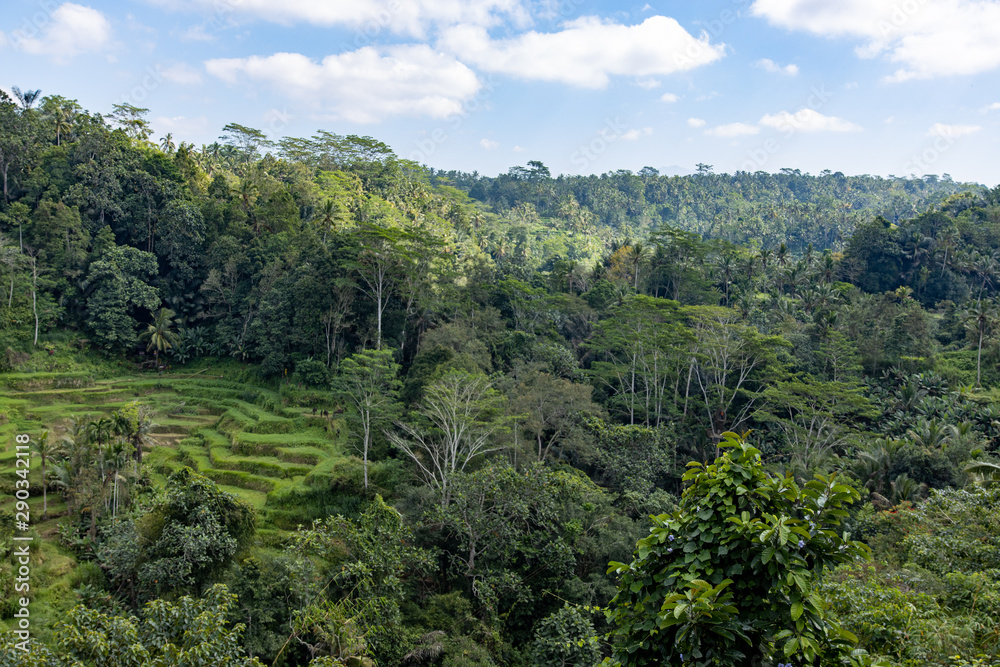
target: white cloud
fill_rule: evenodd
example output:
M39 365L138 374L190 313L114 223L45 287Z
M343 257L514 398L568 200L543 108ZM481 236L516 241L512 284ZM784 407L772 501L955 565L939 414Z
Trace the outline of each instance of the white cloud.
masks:
M182 33L180 34L179 38L183 41L206 42L210 42L215 40L215 36L208 33L202 25L195 25L190 27Z
M151 120L151 125L154 130L154 136L162 136L169 132L173 134L175 143L179 143L181 139L187 138L193 135L205 134L209 128L209 122L207 117L203 115L192 118L183 116L165 117L156 117Z
M651 90L657 88L661 85L661 81L657 79L651 78L645 78L636 80L636 85L641 88L648 90Z
M770 59L764 58L753 63L755 67L757 67L771 73L777 73L789 76L794 76L799 73L799 69L797 65L791 64L784 66L779 65Z
M638 129L634 128L627 131L621 135L621 138L626 141L634 141L646 136L651 136L654 130L650 127L643 127L645 128Z
M983 108L982 111L985 112L1000 110L1000 102L995 102Z
M468 24L480 26L492 26L505 21L521 28L530 24L530 16L520 0L280 0L230 0L223 3L227 16L256 18L284 25L303 23L322 26L341 25L356 29L354 47L369 45L378 36L385 33L403 34L424 38L430 25L451 25ZM186 4L199 7L215 16L219 14L220 0L191 0ZM173 9L178 5L177 0L156 0L160 4Z
M438 45L486 71L502 73L524 79L555 81L586 88L604 88L612 75L643 77L659 76L688 70L710 63L724 56L725 46L711 44L707 33L697 38L688 33L675 19L655 15L636 25L630 26L604 21L595 17L584 17L565 23L560 31L549 33L528 32L510 39L493 40L484 27L468 25L458 26L445 31Z
M202 83L202 77L199 71L184 63L179 63L164 68L161 72L163 78L174 83L185 85L193 85Z
M32 31L17 30L11 33L10 40L16 48L30 54L46 55L60 62L81 53L103 50L110 42L113 33L110 24L101 12L91 8L72 3L64 3L54 10L37 35Z
M937 136L947 138L957 138L973 134L980 131L983 127L975 125L951 125L940 123L936 123L928 129L927 136Z
M495 150L500 147L500 143L496 141L485 138L479 141L479 145L483 148L487 150Z
M524 152L528 149L526 149L518 145L515 145L512 150L518 153Z
M706 125L706 121L704 119L696 118L689 118L687 121L688 126L694 128L698 128L702 127Z
M788 29L801 30L828 37L855 37L863 41L856 51L859 57L870 58L883 55L901 67L886 80L897 81L979 73L1000 67L1000 4L992 0L914 0L910 2L895 0L841 0L834 2L819 0L756 0L750 9L752 13Z
M775 128L784 131L807 132L848 132L859 131L863 129L858 125L836 117L824 115L812 109L804 108L794 113L784 111L763 116L760 121L761 125Z
M205 63L208 73L230 83L245 81L254 86L265 84L297 98L306 106L321 110L335 118L355 122L375 122L387 116L402 115L425 115L442 119L460 112L463 104L478 92L481 85L474 72L452 57L436 52L426 45L399 45L380 50L370 47L327 57L318 62L304 55L293 53L278 53L271 56L210 60Z
M671 93L664 93L660 98L660 100L666 103L675 103L680 99L678 95Z
M759 128L755 125L738 122L734 123L726 124L705 130L705 134L721 138L730 138L748 135L754 135L759 133Z

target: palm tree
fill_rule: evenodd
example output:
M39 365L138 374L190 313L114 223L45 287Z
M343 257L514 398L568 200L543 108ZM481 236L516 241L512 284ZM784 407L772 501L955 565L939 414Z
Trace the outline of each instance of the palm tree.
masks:
M937 419L926 420L921 419L916 428L907 430L907 436L911 442L929 453L945 449L954 437L954 428L950 425L941 424Z
M789 257L789 251L787 246L785 243L781 243L778 249L775 254L775 258L777 262L780 267L785 267Z
M994 304L988 302L984 303L980 300L974 305L968 305L962 313L963 319L969 329L978 335L977 350L977 374L976 387L981 386L981 358L982 346L985 333L997 315L997 310Z
M173 318L176 312L164 307L158 311L152 324L148 325L148 329L139 336L140 340L149 340L146 351L154 351L158 359L159 353L164 352L180 342L180 337L173 328L175 324Z
M902 473L890 484L892 501L896 505L905 501L913 502L919 500L927 490L927 485L918 482L910 478L906 473Z
M115 431L127 442L133 446L136 462L141 466L143 447L148 444L155 444L151 436L152 429L159 425L152 421L150 411L146 406L135 404L135 414L134 418L122 411L116 412L111 415L115 425Z
M993 280L997 273L999 268L996 258L990 255L983 255L974 250L969 260L969 268L980 277L981 282L977 297L977 301L981 301L984 290L988 283L992 288Z
M87 439L82 425L72 421L70 430L61 437L59 460L52 463L54 483L62 488L70 513L88 511L91 521L89 534L92 540L96 537L97 513L103 494L103 486L94 464L93 449Z
M632 265L634 274L634 290L638 292L638 284L640 267L647 254L648 248L642 241L631 244L627 254L628 262Z
M870 492L880 494L891 489L891 483L887 485L889 473L904 452L908 445L905 441L890 439L878 439L866 450L861 452L852 466L854 473Z
M757 259L756 255L752 254L748 254L744 257L743 266L743 270L745 271L748 281L752 281L756 265Z
M984 486L996 484L1000 479L1000 464L986 461L972 461L963 470L972 477L973 482L979 485Z
M331 198L326 200L321 210L323 227L324 227L322 242L326 245L328 233L333 230L337 223L344 219L344 210L342 205L338 202Z
M820 270L820 274L824 282L828 284L833 282L833 279L836 273L836 264L833 256L828 249L824 253Z
M61 137L63 133L69 133L72 128L71 122L73 114L70 109L60 106L56 108L52 117L53 119L57 137L57 146L61 145Z
M49 431L42 431L41 436L37 439L31 439L29 442L31 449L40 457L43 495L43 519L47 519L47 488L48 484L47 471L47 464L57 450L57 446L49 440Z
M759 259L762 269L762 270L766 272L768 262L771 256L771 252L768 248L763 248L759 251L757 259Z
M28 110L40 99L41 89L23 91L17 86L12 86L11 89L24 111Z
M87 437L91 443L96 443L98 448L98 460L101 467L100 471L103 478L104 473L103 467L104 459L104 444L111 440L116 428L114 420L106 417L102 417L99 419L88 423L85 428L85 432Z
M725 296L725 300L727 307L730 303L730 297L729 293L733 278L734 263L732 255L726 254L719 260L718 267L721 273Z
M102 477L104 487L106 488L109 475L113 483L110 497L105 493L105 502L106 508L111 510L113 519L117 514L117 510L122 503L123 487L120 483L129 481L121 473L122 468L128 468L128 453L125 441L119 440L109 450L106 456L102 456L102 466L105 458L109 464L109 474ZM138 471L138 465L135 464L133 473Z
M956 229L952 227L939 234L937 238L937 243L938 247L943 253L943 257L941 270L942 277L947 268L949 259L949 252L956 247L961 239Z
M176 146L173 140L172 133L167 132L166 136L161 138L160 145L161 149L166 153L171 154L176 150Z
M106 417L102 417L97 420L89 422L86 427L87 434L91 440L97 442L98 447L110 440L111 436L114 431L114 421Z
M915 279L920 275L920 271L923 267L923 259L930 255L930 246L932 239L918 232L914 232L904 240L902 251L903 251L903 257L910 261L910 267L905 273L905 278L911 282L918 283Z

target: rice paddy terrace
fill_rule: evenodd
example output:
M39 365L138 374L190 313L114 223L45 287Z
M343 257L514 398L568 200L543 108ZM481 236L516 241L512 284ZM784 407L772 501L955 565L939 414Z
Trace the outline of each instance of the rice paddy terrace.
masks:
M73 421L83 424L107 415L137 400L154 411L151 446L144 447L144 458L155 484L162 485L168 475L185 465L212 479L224 489L251 503L257 510L262 537L275 530L289 530L322 516L347 510L361 498L339 492L332 480L351 473L359 464L347 454L342 420L315 414L311 407L286 407L276 391L214 377L191 375L138 376L95 380L82 373L0 374L0 490L0 510L10 510L14 477L14 435L24 432L36 437L45 429L57 436L67 431ZM41 518L40 477L37 460L32 461L32 477L34 517ZM50 492L50 517L66 510ZM40 531L54 530L51 520L36 526Z
M37 439L45 429L57 440L76 423L83 424L105 417L137 400L154 411L150 444L144 447L143 462L155 487L162 487L172 472L186 465L215 481L221 488L249 502L257 510L260 547L277 550L288 544L291 530L332 514L357 515L365 501L361 464L349 446L342 418L322 416L322 411L336 405L331 393L310 391L283 397L280 392L210 374L230 371L214 366L193 374L137 375L99 379L106 366L97 372L0 373L0 522L0 530L10 530L14 507L15 434L28 434ZM49 482L48 517L43 519L40 462L33 455L30 474L32 553L32 612L40 638L47 636L56 620L77 603L87 581L87 568L80 568L75 551L60 537L60 524L90 522L85 514L71 517L54 484ZM394 467L375 464L369 468L374 483L392 478ZM296 405L305 395L318 409ZM9 628L10 620L0 620L0 632ZM14 592L0 589L0 600Z

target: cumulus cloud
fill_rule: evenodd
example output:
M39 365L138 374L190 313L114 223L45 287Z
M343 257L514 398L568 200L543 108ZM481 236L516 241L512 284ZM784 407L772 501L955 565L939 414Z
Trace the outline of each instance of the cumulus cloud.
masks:
M435 51L426 45L401 45L379 50L372 47L330 56L318 61L298 53L279 53L269 56L209 60L204 64L210 74L228 83L246 82L253 86L265 84L298 99L308 107L322 111L334 118L363 123L378 121L388 116L403 115L421 115L442 118L461 112L463 104L479 91L481 84L473 71L452 57Z
M526 152L524 151L528 150L518 145L515 145L512 150L518 153L522 152Z
M645 127L640 129L634 128L627 131L621 135L621 139L628 141L634 141L646 136L651 136L654 130L650 127Z
M479 145L483 148L487 150L495 150L500 147L500 143L496 141L485 138L479 141Z
M13 31L8 39L18 49L28 54L46 55L58 61L62 61L82 53L100 51L109 45L112 37L111 25L102 13L92 8L72 3L64 3L54 10L38 32L22 30Z
M445 31L439 43L440 47L486 71L501 73L523 79L559 82L580 87L600 89L607 85L611 76L653 77L690 70L724 57L725 45L711 44L707 33L695 38L674 19L655 15L636 25L626 25L605 21L595 17L584 17L565 23L559 32L543 33L530 31L509 39L493 40L485 28L471 25L456 26Z
M824 115L812 109L804 108L794 113L784 111L763 116L760 121L760 125L774 128L785 131L806 132L854 132L862 129L859 125L836 117Z
M995 102L983 108L983 111L986 112L1000 110L1000 102Z
M209 122L206 116L203 115L195 117L179 116L169 117L162 116L151 119L151 125L154 130L154 136L158 135L162 136L169 132L173 134L175 138L180 137L189 137L193 135L200 135L206 133L209 128Z
M281 0L240 0L225 3L227 16L259 19L284 25L304 23L321 26L341 25L356 29L355 47L367 45L379 34L388 33L424 37L429 26L467 24L489 26L505 21L519 27L530 24L530 16L520 0ZM218 15L219 0L188 0L187 5ZM157 0L160 4L173 8L178 5L177 0Z
M636 85L641 88L648 90L654 89L660 86L662 82L657 79L653 78L644 78L636 80Z
M983 127L975 125L952 125L940 123L936 123L928 129L927 136L931 136L949 138L957 138L973 134L980 131Z
M724 138L758 134L762 127L777 129L786 132L853 132L862 130L861 126L837 117L824 115L812 109L804 108L794 113L783 111L773 114L766 114L755 124L737 122L721 125L705 130L706 135ZM687 121L691 127L700 127L705 124L704 120L692 118Z
M736 122L717 126L704 131L706 135L722 138L733 138L741 136L752 135L758 134L760 130L757 126L745 123Z
M202 83L202 77L200 72L187 64L182 63L178 63L164 68L161 73L164 79L182 85L195 85Z
M829 37L852 37L862 40L856 55L865 58L883 56L900 66L887 80L894 81L975 74L1000 67L1000 4L992 0L924 0L902 3L897 0L840 0L836 3L817 0L755 0L750 12L778 26Z
M207 32L204 26L199 25L195 25L190 27L180 34L179 37L182 41L205 42L210 42L215 40L215 36Z
M792 64L782 66L770 59L765 58L759 60L754 63L754 66L771 73L776 73L790 76L794 76L798 74L799 70L798 65Z
M680 99L678 95L671 93L664 93L660 98L660 100L666 103L675 103Z

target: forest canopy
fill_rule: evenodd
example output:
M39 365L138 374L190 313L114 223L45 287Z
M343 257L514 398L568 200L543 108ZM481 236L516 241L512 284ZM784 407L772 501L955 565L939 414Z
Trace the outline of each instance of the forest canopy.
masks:
M320 131L308 138L276 137L234 121L208 146L153 135L144 109L122 103L104 116L57 95L14 100L0 92L0 429L6 438L1 461L13 461L13 433L31 433L31 504L45 589L33 593L38 663L4 646L0 664L152 664L203 651L210 664L336 665L857 664L1000 665L995 512L1000 440L1000 190L931 175L911 178L797 171L663 176L649 167L590 176L554 175L538 160L495 177L432 169L400 158L377 138ZM13 628L14 545L4 517L0 620ZM0 473L5 499L17 484L13 463Z

